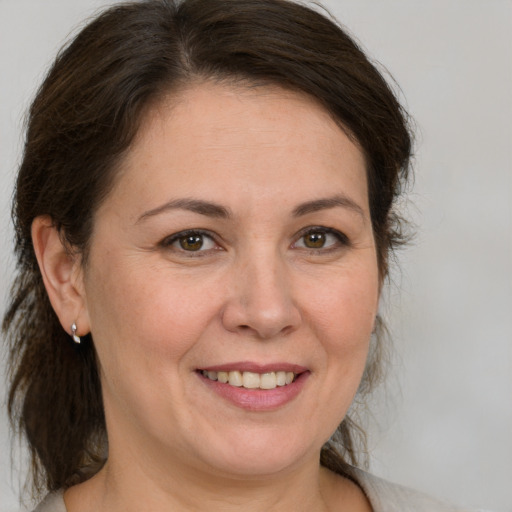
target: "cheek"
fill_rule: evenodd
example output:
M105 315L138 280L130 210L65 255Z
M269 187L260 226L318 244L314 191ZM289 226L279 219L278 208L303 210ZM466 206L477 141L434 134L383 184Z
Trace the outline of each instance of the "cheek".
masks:
M345 272L341 269L337 272L331 272L329 280L319 278L310 282L308 298L304 297L309 306L303 310L308 312L307 321L315 339L319 341L316 347L316 371L313 376L318 382L318 391L315 397L314 416L323 419L316 424L319 438L324 440L330 437L348 411L359 386L365 368L369 345L377 310L379 289L378 284L378 274L370 264L360 269L356 266L351 266L350 271Z
M352 267L352 271L346 274L340 273L337 278L333 278L324 290L318 289L314 292L318 297L317 301L312 301L311 324L315 332L315 337L320 340L324 357L321 367L326 379L323 389L325 403L329 403L333 406L332 412L336 424L344 414L359 386L366 363L371 336L377 312L379 292L378 274L373 266L365 266L358 271L356 267Z
M319 287L313 292L317 300L311 300L312 315L317 328L328 334L327 339L330 344L341 349L357 348L363 341L367 341L373 329L378 306L379 290L377 273L371 269L335 277L329 281L327 286Z
M177 410L186 411L185 397L183 387L184 377L191 371L187 356L198 345L212 312L212 299L205 293L197 300L198 290L191 286L187 287L166 272L155 269L151 271L145 266L133 264L121 266L113 257L108 266L96 267L96 275L90 275L87 295L90 309L91 329L101 369L101 378L106 412L108 417L119 418L119 414L129 418L135 418L151 430L155 425L164 424L174 414L168 407L170 402L177 404ZM163 394L154 390L169 390ZM151 424L147 424L148 419L152 419Z
M165 272L149 271L135 265L124 266L112 264L90 276L87 296L91 320L91 329L102 365L129 367L139 367L145 360L154 372L161 361L177 361L184 356L198 338L205 325L213 313L213 302L206 293L202 295L193 287L180 284L179 280Z

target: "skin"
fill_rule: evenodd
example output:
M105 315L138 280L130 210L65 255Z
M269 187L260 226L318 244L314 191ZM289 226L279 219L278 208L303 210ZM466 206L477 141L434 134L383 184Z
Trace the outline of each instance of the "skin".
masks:
M109 442L109 460L94 478L65 492L68 511L203 510L372 510L359 487L319 466L319 451L346 413L360 383L377 310L379 290L376 250L370 220L364 154L312 99L273 87L245 88L206 83L190 87L149 111L134 143L121 164L121 171L113 190L96 213L87 266L64 250L49 218L37 218L33 226L34 244L51 301L66 331L75 320L80 335L92 332L99 359ZM306 367L309 374L297 397L273 410L250 411L233 404L211 390L197 372L199 368L245 360L261 364L288 362ZM196 251L182 249L183 230L202 230L202 248ZM211 208L198 211L183 199L212 203L225 209L226 217ZM304 229L324 241L314 249Z

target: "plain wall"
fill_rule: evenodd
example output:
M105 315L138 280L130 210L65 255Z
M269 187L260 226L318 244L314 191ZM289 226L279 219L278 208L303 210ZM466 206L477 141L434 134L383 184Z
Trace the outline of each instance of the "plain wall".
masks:
M417 125L416 184L404 208L418 226L415 244L399 253L400 270L393 273L394 285L384 294L382 310L387 313L393 337L395 355L386 392L375 395L370 441L374 473L467 506L487 508L499 512L512 511L512 72L512 0L325 0L324 4L395 78ZM14 175L22 147L22 120L30 101L56 51L77 25L106 2L95 0L0 0L0 310L4 309L13 270L12 239L9 212ZM12 472L5 408L0 415L0 512L16 510L21 476ZM3 401L4 387L2 382L0 396Z

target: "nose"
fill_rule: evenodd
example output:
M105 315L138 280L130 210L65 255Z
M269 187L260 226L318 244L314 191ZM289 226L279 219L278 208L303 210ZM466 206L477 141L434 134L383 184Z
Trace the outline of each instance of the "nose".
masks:
M240 263L237 269L231 276L229 297L222 312L222 321L225 328L229 331L251 336L261 339L268 339L281 335L285 335L297 329L302 321L300 311L294 299L292 282L289 269L277 258L268 258L260 257L251 259L250 262Z

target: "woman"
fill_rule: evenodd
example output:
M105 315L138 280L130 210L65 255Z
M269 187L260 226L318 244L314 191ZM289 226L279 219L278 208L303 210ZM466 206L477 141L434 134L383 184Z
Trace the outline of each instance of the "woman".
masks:
M35 484L51 493L38 511L195 510L455 510L436 501L379 480L353 467L361 461L356 428L347 411L357 392L362 398L378 379L381 326L377 314L379 292L387 273L389 253L403 239L393 205L407 177L411 146L407 118L385 81L348 36L328 19L300 5L282 0L188 0L177 2L155 0L115 6L90 23L58 57L31 107L25 151L18 178L14 208L19 272L3 326L11 342L12 381L9 405L11 415L26 434L32 453Z

